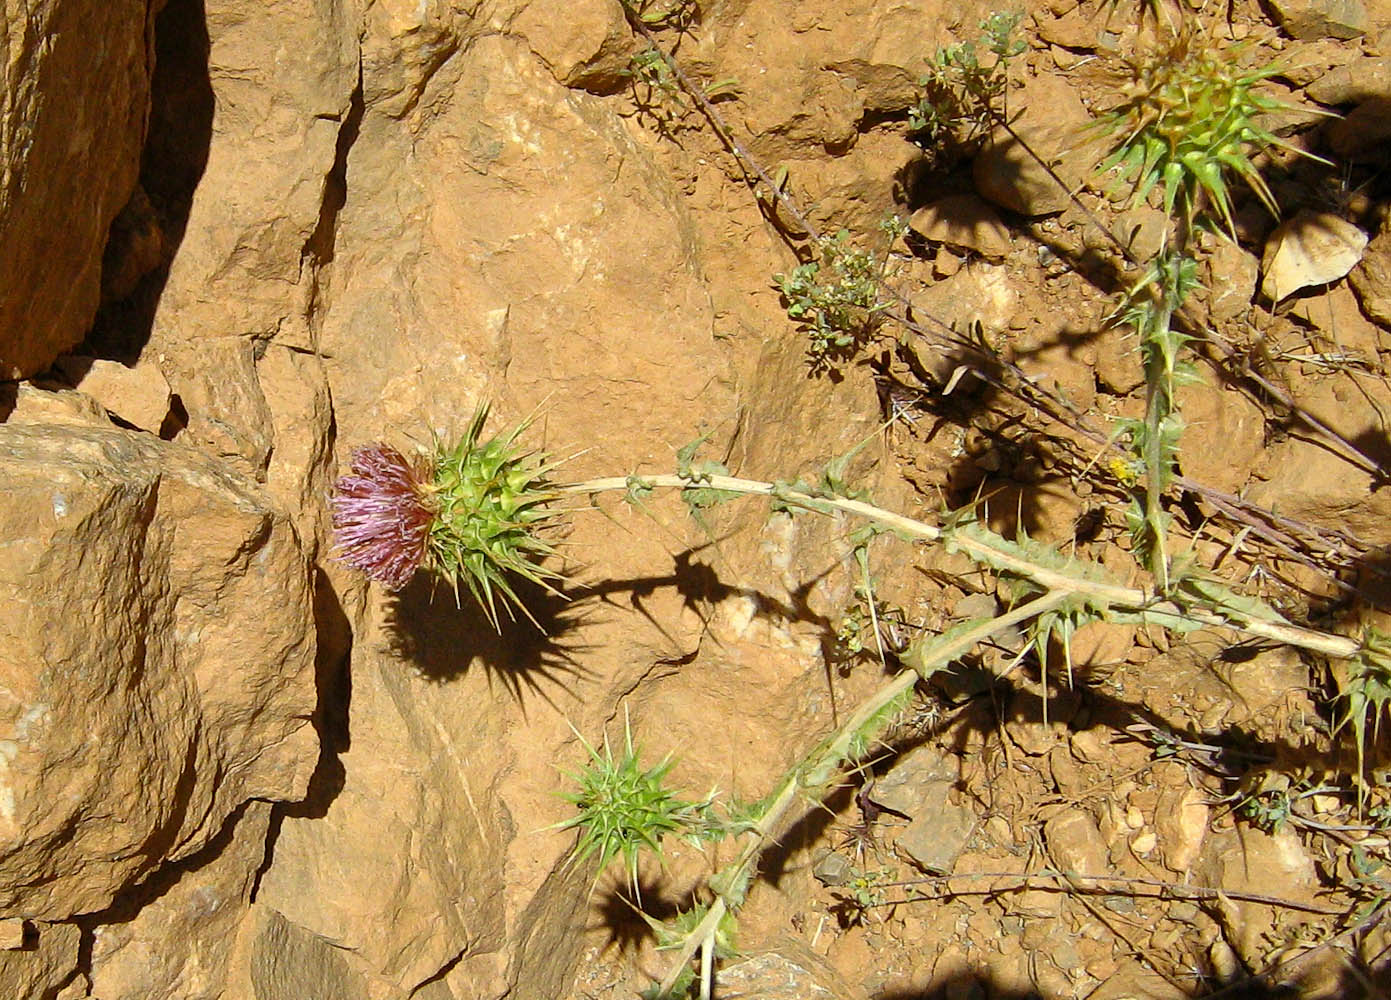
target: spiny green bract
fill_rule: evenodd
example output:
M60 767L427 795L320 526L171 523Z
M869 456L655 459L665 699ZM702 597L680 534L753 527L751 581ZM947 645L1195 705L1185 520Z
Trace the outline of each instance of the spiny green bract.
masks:
M556 829L579 828L578 840L568 863L582 862L597 854L600 873L616 858L622 857L630 885L637 894L639 853L645 848L660 856L662 839L668 835L685 835L702 827L701 814L706 805L683 800L663 784L675 761L669 756L653 767L644 769L632 741L631 729L626 729L623 754L616 762L606 739L602 754L580 736L591 761L585 769L569 774L579 791L561 795L576 806L579 814L557 825Z
M1230 171L1242 177L1273 214L1278 214L1272 193L1252 160L1253 153L1274 147L1293 148L1258 123L1258 116L1287 107L1284 103L1256 91L1256 86L1279 72L1275 65L1243 70L1234 51L1217 52L1208 39L1189 30L1167 44L1130 62L1126 99L1099 117L1098 125L1120 137L1103 170L1119 167L1122 179L1133 184L1132 199L1141 202L1157 184L1162 185L1166 213L1192 224L1207 206L1230 233L1234 227L1226 175Z
M436 511L427 542L429 564L452 583L457 594L461 581L475 597L496 629L499 624L497 605L499 596L510 617L513 606L534 620L514 591L510 577L515 575L547 588L561 576L537 563L555 550L536 533L555 518L548 505L558 497L545 478L550 468L541 457L516 451L515 441L528 422L480 444L480 438L489 407L479 406L462 438L453 447L438 445L429 496Z

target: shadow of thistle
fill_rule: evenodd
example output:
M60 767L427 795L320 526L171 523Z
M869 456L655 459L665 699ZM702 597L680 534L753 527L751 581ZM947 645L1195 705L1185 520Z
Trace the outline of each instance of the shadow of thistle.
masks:
M585 607L589 596L558 593L524 580L513 580L512 586L534 621L517 612L510 619L500 607L497 629L471 595L462 591L456 600L453 590L425 574L417 574L392 603L386 625L393 653L412 664L423 678L442 683L453 681L475 668L483 670L490 686L501 685L523 709L527 695L539 697L555 708L550 692L556 688L573 697L578 697L570 685L576 679L589 679L590 673L577 658L591 647L574 639L573 633L589 620Z

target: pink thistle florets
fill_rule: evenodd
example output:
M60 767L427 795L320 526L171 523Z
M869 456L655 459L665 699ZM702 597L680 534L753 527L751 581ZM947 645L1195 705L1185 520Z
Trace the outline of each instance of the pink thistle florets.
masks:
M340 478L330 503L338 558L394 591L404 587L424 561L435 513L428 501L429 475L390 445L379 444L355 448L351 458L351 473Z

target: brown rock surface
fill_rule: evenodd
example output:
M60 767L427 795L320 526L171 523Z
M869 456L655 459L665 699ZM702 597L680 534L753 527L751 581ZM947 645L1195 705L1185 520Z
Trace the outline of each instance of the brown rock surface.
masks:
M100 300L102 253L109 227L135 187L149 94L150 62L147 34L153 6L146 3L111 3L100 0L42 0L3 8L0 17L0 207L0 379L22 378L45 369L58 355L82 339Z
M0 515L8 555L0 567L5 652L0 667L3 687L0 808L0 910L49 919L104 908L119 889L166 860L189 856L209 841L236 807L250 797L291 800L301 797L318 752L308 720L315 703L308 575L297 537L283 518L268 508L256 487L178 446L120 430L0 425L0 468L7 486ZM82 622L83 628L54 628L61 622Z
M24 947L17 949L0 950L0 990L6 998L39 998L59 995L58 991L66 985L82 983L77 972L81 932L76 924L60 923L26 922ZM71 995L86 996L85 991Z
M115 918L95 929L89 967L93 994L106 1000L223 1000L240 924L247 916L251 889L266 850L272 805L266 801L251 801L235 815L221 833L195 857L152 880L151 892L135 895L136 910L111 915Z

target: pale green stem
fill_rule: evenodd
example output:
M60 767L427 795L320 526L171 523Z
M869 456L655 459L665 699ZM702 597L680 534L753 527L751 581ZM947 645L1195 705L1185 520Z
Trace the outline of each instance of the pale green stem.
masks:
M805 757L787 773L753 828L746 835L746 843L732 864L724 870L727 885L737 885L746 880L751 868L804 788L822 786L850 756L850 748L868 724L889 705L906 694L919 680L931 676L938 665L950 662L969 652L976 644L999 630L1029 619L1061 604L1069 595L1058 592L1046 594L957 637L950 645L934 650L931 663L911 663L911 669L900 672L858 707L855 713L827 740ZM684 968L704 942L714 934L728 907L725 897L718 894L707 914L687 938L659 992L659 996L667 995Z
M953 545L968 556L1034 582L1042 591L1084 595L1108 607L1173 618L1197 625L1221 627L1341 659L1353 658L1361 648L1356 640L1287 623L1237 618L1211 607L1186 606L1170 600L1160 600L1140 589L1100 581L1086 580L1028 561L1001 539L999 544L964 533L951 533ZM772 483L719 475L702 476L699 481L671 473L648 476L599 478L557 488L559 492L583 494L626 492L633 488L706 488L753 495L773 496L782 502L817 513L829 508L868 519L902 535L930 542L941 542L950 532L861 501L837 497L819 497Z

